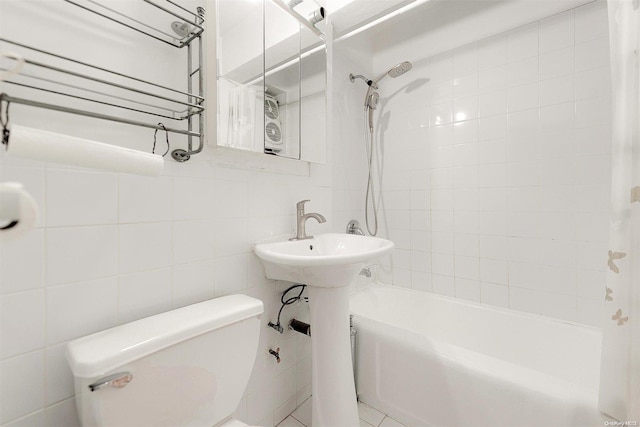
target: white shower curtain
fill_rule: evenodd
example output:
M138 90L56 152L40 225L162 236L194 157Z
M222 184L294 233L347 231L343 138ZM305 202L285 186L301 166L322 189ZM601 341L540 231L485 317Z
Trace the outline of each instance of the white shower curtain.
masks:
M640 94L639 75L640 19L639 0L608 0L613 92L613 147L612 214L607 284L605 295L605 316L599 404L601 412L622 422L628 421L640 424Z

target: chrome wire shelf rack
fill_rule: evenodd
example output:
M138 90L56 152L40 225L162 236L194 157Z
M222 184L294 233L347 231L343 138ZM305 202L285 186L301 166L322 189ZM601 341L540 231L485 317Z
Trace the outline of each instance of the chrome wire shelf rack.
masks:
M15 97L6 92L2 94L1 101L46 109L180 134L187 136L187 150L177 149L170 154L177 161L187 161L192 154L200 153L204 146L204 82L203 55L204 9L199 7L196 12L192 12L171 0L165 0L161 3L150 0L140 0L176 20L171 24L174 34L146 23L93 0L63 0L67 3L156 40L179 49L187 48L187 90L183 91L130 75L94 65L5 38L0 36L0 46L20 50L25 62L24 70L17 75L2 82L34 95L27 97ZM167 119L175 122L176 126L165 123L158 123L158 119ZM155 121L144 121L146 116L153 117ZM194 138L199 140L196 148L193 142ZM130 116L142 117L139 121ZM194 43L197 49L194 59ZM44 95L48 102L42 101ZM75 108L78 104L84 108ZM187 125L178 125L179 121Z

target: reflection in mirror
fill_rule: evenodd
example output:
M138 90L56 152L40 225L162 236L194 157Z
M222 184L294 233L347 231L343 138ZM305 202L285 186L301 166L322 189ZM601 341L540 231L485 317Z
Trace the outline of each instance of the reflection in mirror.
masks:
M217 23L218 81L218 145L259 152L263 152L264 116L263 111L264 95L263 72L264 68L263 41L263 0L217 0Z
M321 32L306 21L299 21L303 6L314 10L319 8L314 0L304 0L293 13L282 1L268 0L217 0L218 112L218 145L268 154L274 156L324 163L326 159L325 127L326 123L326 51Z
M300 154L300 130L299 126L300 118L300 22L287 11L272 1L266 1L265 6L265 50L264 54L265 66L265 104L264 108L265 122L264 149L265 153L284 157L298 159Z
M323 43L307 54L303 54L301 60L301 120L300 124L301 130L301 160L317 163L326 163L326 51Z

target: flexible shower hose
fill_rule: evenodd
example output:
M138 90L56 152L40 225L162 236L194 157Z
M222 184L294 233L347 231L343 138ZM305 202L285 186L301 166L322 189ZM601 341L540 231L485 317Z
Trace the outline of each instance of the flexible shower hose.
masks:
M365 203L365 222L367 230L371 236L376 236L378 229L378 225L377 206L375 200L372 171L373 167L374 137L373 129L369 128L368 123L368 112L365 108L364 121L365 142L368 158L368 176ZM372 231L369 221L369 201L370 197L373 213L374 222Z

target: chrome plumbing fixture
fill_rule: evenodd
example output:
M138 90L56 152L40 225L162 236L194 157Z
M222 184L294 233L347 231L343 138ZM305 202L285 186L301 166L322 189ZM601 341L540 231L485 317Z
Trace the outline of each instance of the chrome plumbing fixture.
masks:
M372 273L369 267L365 267L367 268L363 268L360 272L359 275L362 275L368 278L372 277Z
M280 363L281 361L280 354L279 356L280 349L279 347L275 349L277 350L269 349L269 353L275 357L277 361L277 363Z
M325 217L320 214L316 213L309 213L305 214L305 203L311 200L303 200L296 203L297 219L297 224L296 237L288 239L291 240L299 240L310 239L314 236L307 236L305 231L306 221L311 218L315 219L320 223L326 222Z
M369 86L365 97L364 104L365 118L365 128L368 122L368 134L365 129L365 137L367 145L368 165L368 176L365 203L365 218L367 229L372 236L376 236L378 229L377 207L373 185L373 173L374 133L374 115L373 111L378 107L380 97L377 91L378 87L378 82L388 75L393 78L397 77L411 70L412 64L408 61L404 61L389 69L374 80L371 80L362 75L349 74L349 78L352 83L357 79L361 79ZM373 214L373 228L369 223L369 205L372 204Z
M364 236L365 234L362 230L360 223L356 220L355 219L350 221L347 225L346 232L347 234L360 235Z
M295 331L308 336L311 336L311 327L308 323L300 321L296 319L291 319L287 329Z
M107 387L123 388L133 379L133 375L129 372L119 372L100 379L93 383L88 386L91 392L93 392L102 388Z

